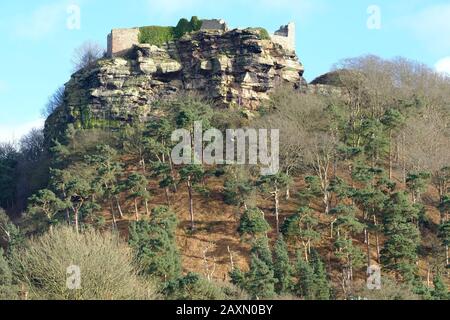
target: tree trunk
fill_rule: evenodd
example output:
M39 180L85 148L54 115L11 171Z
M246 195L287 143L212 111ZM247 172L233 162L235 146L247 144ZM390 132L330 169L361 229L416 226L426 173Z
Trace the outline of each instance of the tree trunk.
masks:
M173 181L177 181L175 179L175 175L174 170L173 163L170 153L169 155L169 160L171 175ZM175 182L173 184L173 189L176 194L177 192L177 186Z
M110 203L111 211L113 222L113 229L117 230L117 223L115 215L114 210L113 200L111 198Z
M402 156L403 178L403 182L406 186L406 178L407 180L406 173L406 162L405 145L405 135L403 132L402 139L402 148L403 152Z
M303 244L304 248L305 260L308 264L309 261L308 250L308 245L304 243Z
M381 264L380 247L379 239L378 226L377 219L375 215L373 217L374 221L374 224L376 229L375 234L376 240L376 244L377 262L379 264Z
M65 211L66 221L68 225L71 225L70 216L70 214L69 209L66 209Z
M146 215L149 216L150 216L150 213L148 205L148 200L145 199L145 203Z
M194 213L193 196L191 179L189 176L187 184L189 195L189 207L191 219L191 230L194 231L195 229Z
M79 216L78 209L74 209L75 226L76 232L79 233Z
M367 266L370 267L371 265L371 258L370 241L370 232L368 232L367 235Z
M279 190L277 186L274 193L275 203L275 209L276 223L276 227L277 235L278 235L280 231L279 220Z
M330 228L330 239L332 239L335 237L333 236L334 230L334 224L336 223L337 219L335 219L332 223L331 221Z
M165 190L165 194L167 203L167 206L171 206L169 192L169 188L166 187L164 190Z
M134 199L135 211L135 217L136 221L139 221L139 213L138 209L137 198Z
M445 249L446 253L446 267L449 267L449 247L447 244Z
M393 178L393 164L392 147L392 130L390 130L389 137L389 179L392 180Z
M122 211L120 203L118 197L116 196L115 198L117 207L119 212L120 218L123 219L124 217L123 211Z

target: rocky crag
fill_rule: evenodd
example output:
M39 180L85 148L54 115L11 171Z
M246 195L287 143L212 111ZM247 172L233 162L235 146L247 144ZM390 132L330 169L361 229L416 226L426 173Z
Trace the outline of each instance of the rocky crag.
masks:
M261 37L261 32L257 29L235 29L230 31L204 30L188 34L161 47L144 44L135 44L125 56L102 59L91 66L75 73L66 85L64 106L55 111L47 120L46 131L52 135L50 131L57 130L65 124L71 123L79 127L94 127L100 125L105 121L130 121L136 117L147 117L152 111L152 104L159 99L165 99L181 92L193 92L213 101L220 107L254 110L267 100L271 91L278 85L286 83L298 88L305 87L306 83L302 76L304 69L295 53L272 40Z

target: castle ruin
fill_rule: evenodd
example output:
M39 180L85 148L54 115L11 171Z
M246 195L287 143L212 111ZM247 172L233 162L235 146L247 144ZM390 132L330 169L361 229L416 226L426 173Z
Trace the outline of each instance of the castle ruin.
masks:
M122 56L139 43L139 28L125 28L123 29L113 29L107 39L107 53L110 58L115 57ZM283 26L272 35L270 36L272 41L282 46L286 50L295 52L296 43L295 36L295 23L292 22L287 25ZM202 25L201 30L205 31L210 30L217 30L223 32L228 32L228 27L225 21L220 19L212 19L210 20L202 20Z

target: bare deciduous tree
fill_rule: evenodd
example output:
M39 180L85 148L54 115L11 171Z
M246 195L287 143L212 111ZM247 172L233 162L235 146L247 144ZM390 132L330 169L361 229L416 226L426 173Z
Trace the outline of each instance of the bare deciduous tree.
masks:
M46 105L41 112L42 116L47 117L51 115L57 108L62 107L64 103L64 99L65 87L61 85L49 99Z
M73 58L72 62L73 62L75 72L90 66L105 55L105 51L100 45L96 43L91 41L84 42L79 48L75 49Z

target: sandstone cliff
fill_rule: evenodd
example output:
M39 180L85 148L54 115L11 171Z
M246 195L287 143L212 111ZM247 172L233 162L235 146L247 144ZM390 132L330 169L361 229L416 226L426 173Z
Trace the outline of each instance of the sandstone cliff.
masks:
M289 83L298 88L307 85L302 76L304 70L296 55L270 40L263 40L257 29L240 30L236 29L226 32L204 30L188 35L161 48L144 44L134 46L127 56L100 60L93 65L74 74L66 85L65 104L47 120L46 130L49 135L53 136L67 123L73 123L77 126L90 127L101 125L105 121L130 121L135 117L146 117L151 111L152 102L163 99L183 91L194 92L214 101L220 107L238 107L253 110L267 100L270 92L276 86L284 82Z

